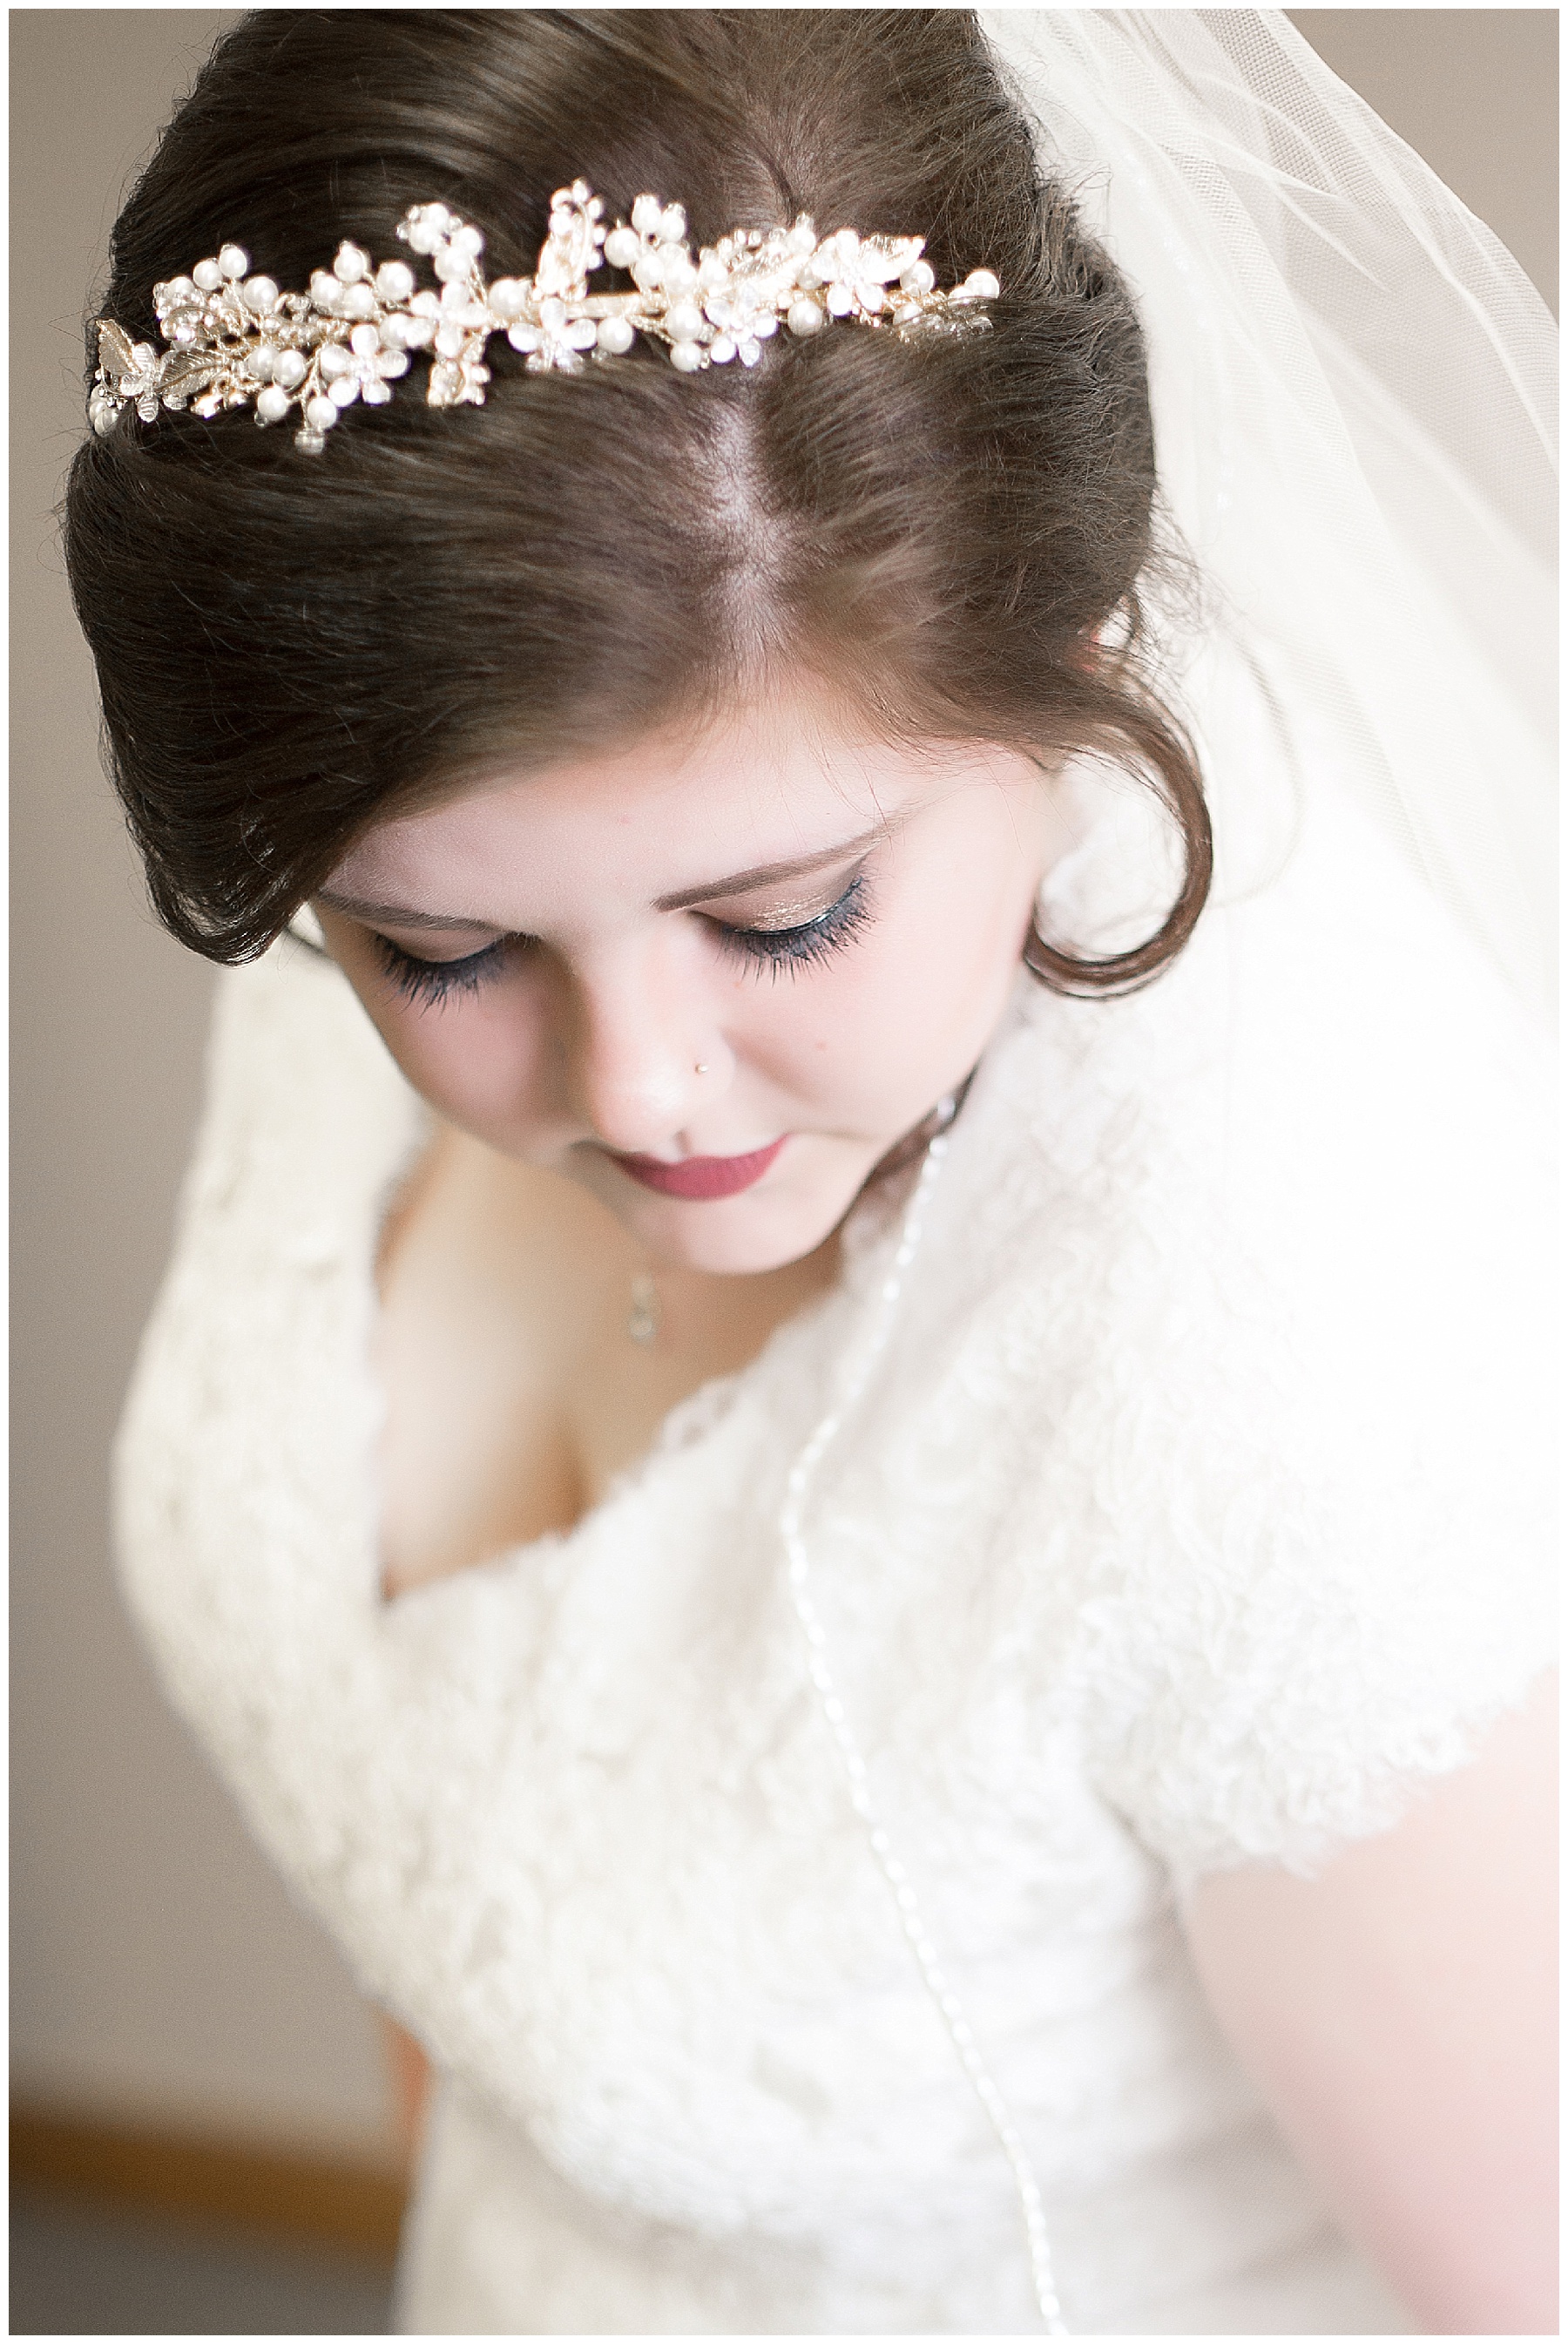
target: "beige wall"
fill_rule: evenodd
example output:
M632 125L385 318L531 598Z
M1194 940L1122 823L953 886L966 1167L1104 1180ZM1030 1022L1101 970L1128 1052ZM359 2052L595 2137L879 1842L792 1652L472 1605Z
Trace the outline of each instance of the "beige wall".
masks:
M14 2065L26 2089L83 2103L360 2144L382 2138L385 2103L370 2023L328 1945L287 1904L192 1747L164 1710L113 1594L106 1541L105 1452L167 1241L174 1193L190 1135L211 974L153 925L97 763L90 669L71 618L49 513L81 424L79 301L97 275L120 191L226 14L202 10L34 10L12 14L13 229L14 806ZM1512 244L1544 291L1555 292L1555 11L1307 11L1302 27Z
M1512 250L1555 313L1558 306L1558 10L1543 7L1521 9L1336 8L1286 12L1332 68L1373 106Z
M174 1191L188 1148L213 973L154 925L98 763L91 665L73 623L50 512L82 423L82 303L99 275L119 195L230 11L26 10L12 14L13 761L13 2064L17 2087L55 2098L268 2133L376 2144L384 2137L384 2088L372 2023L325 1938L295 1911L183 1732L166 1711L115 1597L106 1547L106 1450L167 1245Z

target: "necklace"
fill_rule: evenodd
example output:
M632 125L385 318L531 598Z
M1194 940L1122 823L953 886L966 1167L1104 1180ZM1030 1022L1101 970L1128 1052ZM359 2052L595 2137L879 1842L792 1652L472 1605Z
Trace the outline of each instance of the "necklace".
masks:
M852 1807L866 1828L871 1852L895 1898L900 1925L940 2019L1010 2167L1021 2210L1036 2299L1046 2333L1068 2336L1056 2288L1040 2193L1031 2162L999 2087L986 2065L960 2003L944 1973L907 1872L891 1845L869 1790L868 1772L828 1663L826 1632L809 1590L809 1561L802 1529L806 1500L819 1465L869 1381L870 1374L887 1345L906 1273L918 1249L926 1209L948 1148L944 1130L932 1138L905 1214L899 1245L879 1294L877 1316L843 1394L823 1415L799 1453L789 1476L779 1521L793 1606L807 1644L809 1674L842 1762ZM944 1124L951 1121L957 1103L945 1100Z
M649 1273L635 1273L630 1280L630 1305L627 1320L627 1332L632 1341L645 1348L652 1345L658 1335L662 1319L662 1308L654 1278Z

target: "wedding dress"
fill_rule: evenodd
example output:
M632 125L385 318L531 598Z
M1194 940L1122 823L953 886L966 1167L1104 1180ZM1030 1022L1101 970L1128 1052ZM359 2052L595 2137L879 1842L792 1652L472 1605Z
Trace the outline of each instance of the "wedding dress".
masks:
M1552 1652L1543 1046L1526 1007L1539 985L1528 857L1466 856L1462 805L1422 796L1463 750L1495 810L1539 801L1533 713L1451 596L1394 613L1410 662L1388 674L1363 584L1338 616L1309 498L1282 517L1300 525L1304 605L1239 557L1234 510L1258 486L1165 431L1173 510L1218 591L1181 684L1211 776L1220 886L1175 966L1123 1000L1067 1000L1021 978L951 1132L892 1338L812 1485L806 1530L814 1593L880 1811L1042 2191L1067 2323L1081 2332L1398 2332L1404 2315L1335 2228L1220 2036L1198 1990L1180 1926L1192 1884L1249 1861L1312 1871L1464 1763ZM840 1384L888 1275L898 1219L873 1200L851 1217L839 1287L771 1339L759 1359L675 1411L652 1453L572 1531L386 1603L380 1601L374 1260L384 1215L427 1137L427 1121L337 971L288 942L226 978L174 1262L134 1382L116 1475L123 1579L173 1697L223 1769L263 1844L333 1933L369 1992L429 2046L441 2078L401 2274L401 2325L416 2332L1006 2332L1037 2324L1012 2177L913 1963L851 1804L785 1585L779 1516L792 1460ZM1070 142L1104 97L1117 42L1143 76L1192 79L1182 25L1023 11L997 35L1020 73L1043 42L1060 97L1054 135ZM1130 803L1086 814L1082 853L1055 874L1049 914L1110 944L1129 852ZM1094 125L1111 207L1157 324L1181 274L1138 239L1183 231L1182 192L1116 214L1149 157ZM1459 689L1452 743L1392 686L1414 689L1429 617ZM1365 420L1382 412L1361 362L1318 349ZM1451 502L1476 545L1495 512L1471 481ZM1367 534L1375 587L1406 541Z
M885 1818L1040 2177L1069 2325L1084 2332L1382 2332L1401 2315L1328 2222L1204 2011L1179 1930L1181 1897L1206 1871L1255 1858L1311 1869L1342 1842L1384 1826L1522 1693L1551 1650L1540 1260L1544 1165L1537 1047L1496 980L1352 807L1320 793L1287 873L1256 899L1211 912L1168 977L1124 1002L1063 1001L1024 980L959 1117L888 1355L819 1482L809 1525L817 1599ZM755 1364L679 1409L650 1458L576 1529L385 1604L378 1597L372 1273L378 1225L425 1120L338 973L288 944L223 983L206 1124L122 1439L124 1580L168 1682L286 1874L336 1934L365 1985L428 2044L444 2079L405 2258L404 2322L420 2332L1005 2331L1031 2324L1010 2179L914 1971L807 1680L776 1536L783 1479L874 1301L894 1231L863 1210L841 1288L777 1333Z

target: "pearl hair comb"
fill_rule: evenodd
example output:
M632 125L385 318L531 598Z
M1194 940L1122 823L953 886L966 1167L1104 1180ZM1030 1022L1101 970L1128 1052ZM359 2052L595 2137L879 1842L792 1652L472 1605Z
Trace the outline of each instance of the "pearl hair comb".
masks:
M313 273L308 294L282 291L269 277L250 274L250 255L233 242L153 291L165 350L133 342L111 318L96 319L98 366L87 403L94 429L106 435L128 403L150 424L163 409L211 418L223 409L254 404L258 424L278 424L297 409L297 446L319 454L327 431L352 403L384 404L417 351L430 351L429 405L484 404L488 338L503 332L531 370L569 370L629 352L638 335L664 345L676 369L689 373L736 360L749 368L781 326L806 338L835 320L950 331L990 325L978 308L1000 291L995 275L980 268L951 291L938 291L920 237L859 236L847 227L820 238L805 214L789 229L736 230L692 258L684 209L644 193L632 204L631 221L606 230L603 203L582 179L557 192L534 278L485 280L478 268L486 239L439 202L413 207L395 231L414 254L428 258L440 289L418 289L413 268L398 258L377 266L357 244L342 243L331 268ZM632 291L588 293L588 277L606 265L629 274Z

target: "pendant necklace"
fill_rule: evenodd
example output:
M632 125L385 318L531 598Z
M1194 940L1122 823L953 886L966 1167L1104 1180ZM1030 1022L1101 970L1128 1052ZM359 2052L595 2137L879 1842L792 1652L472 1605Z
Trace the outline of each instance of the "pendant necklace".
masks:
M627 1332L633 1342L643 1348L651 1347L657 1338L662 1319L662 1308L654 1279L650 1273L639 1272L632 1276L630 1283L630 1305L627 1319Z
M650 1348L656 1340L662 1323L662 1308L654 1278L649 1272L636 1272L630 1278L630 1299L626 1326L628 1338L641 1348ZM693 1071L700 1077L711 1071L708 1062L697 1061Z

